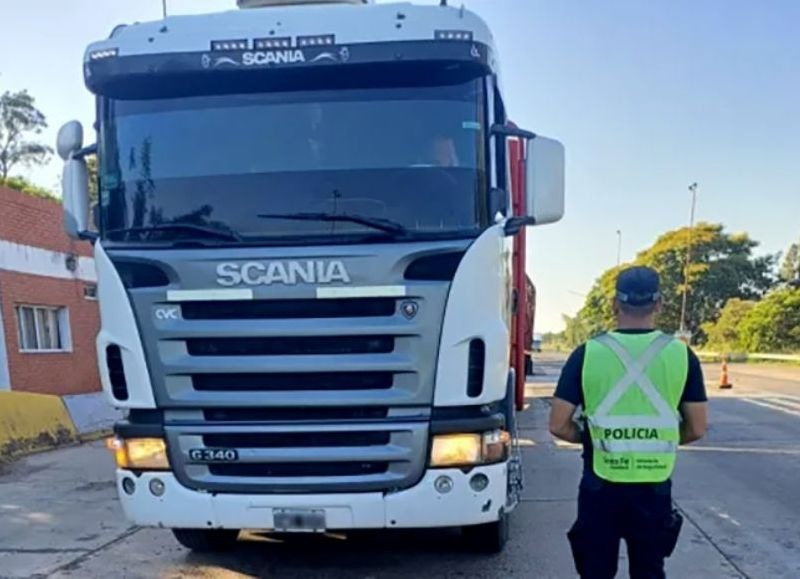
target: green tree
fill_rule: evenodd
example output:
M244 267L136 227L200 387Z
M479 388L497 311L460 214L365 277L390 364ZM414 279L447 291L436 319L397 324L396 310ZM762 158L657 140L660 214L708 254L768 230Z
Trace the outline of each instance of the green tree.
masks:
M92 155L85 158L88 172L89 197L90 207L94 207L99 202L98 178L98 167L97 156Z
M785 255L779 272L779 276L782 281L787 282L794 280L800 279L800 242L791 244Z
M752 251L759 245L745 234L728 234L720 224L699 223L692 231L691 266L687 270L688 288L687 328L695 335L697 342L706 340L701 324L716 320L725 303L732 298L747 300L758 299L776 283L772 274L777 256L755 257ZM689 229L682 228L663 233L651 247L639 253L632 265L647 265L658 271L661 277L663 308L658 320L659 326L667 332L676 332L680 326L681 298L684 285L684 271ZM589 293L583 307L577 316L590 335L613 327L614 319L612 308L618 268L612 268L602 274Z
M0 184L12 189L34 196L56 201L60 200L52 191L34 184L21 177L10 177L6 179L0 178Z
M50 147L34 140L28 140L31 136L40 134L43 129L47 127L46 116L36 107L34 98L25 91L13 93L7 91L0 96L0 179L4 180L8 178L11 170L16 166L40 165L46 162L52 151Z
M744 300L737 298L732 298L726 302L720 313L719 318L714 322L706 322L701 327L707 338L707 344L709 348L725 353L746 351L747 347L741 341L741 324L756 305L756 302Z
M740 340L749 352L795 352L800 351L800 289L794 288L781 288L770 293L754 306L742 322L740 326Z
M564 315L562 317L566 327L562 333L562 341L567 348L574 348L588 339L591 335L589 328L579 312L575 317Z

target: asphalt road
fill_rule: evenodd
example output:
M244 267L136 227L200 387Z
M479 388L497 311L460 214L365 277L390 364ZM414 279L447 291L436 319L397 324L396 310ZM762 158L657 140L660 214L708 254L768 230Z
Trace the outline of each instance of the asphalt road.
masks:
M167 530L131 528L124 520L115 498L111 459L100 442L33 456L0 470L0 577L114 578L187 578L294 577L391 578L396 577L563 578L575 576L564 534L574 517L576 488L580 470L579 452L571 445L556 444L546 431L546 416L560 360L544 358L528 388L530 406L522 418L527 484L523 502L513 517L511 544L501 556L487 557L464 551L455 532L362 533L356 536L252 537L231 554L220 556L195 556L176 544ZM773 578L800 578L800 368L789 369L751 366L731 366L732 391L716 390L717 368L706 368L711 399L711 429L705 442L681 452L675 480L675 499L687 520L677 551L667 566L671 577L707 579L734 577Z

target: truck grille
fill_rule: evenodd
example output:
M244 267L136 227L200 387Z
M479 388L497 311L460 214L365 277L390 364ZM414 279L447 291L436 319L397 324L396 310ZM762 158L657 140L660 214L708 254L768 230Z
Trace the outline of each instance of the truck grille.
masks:
M313 447L317 448L338 447L351 447L385 445L390 442L390 432L370 432L356 431L354 432L299 432L232 434L212 434L203 436L203 442L207 447L216 448L290 448Z
M287 422L283 423L230 423L183 425L172 424L166 427L171 464L178 479L187 487L211 492L246 493L370 492L406 488L416 483L423 475L427 454L428 422L363 421L356 423ZM235 450L237 458L233 460L203 460L191 452L196 449Z
M271 300L236 302L238 301L225 302L209 301L187 302L182 307L183 318L187 320L217 320L221 319L232 320L274 319L353 318L392 316L396 309L396 300L391 298L352 298L350 299L324 300L315 299Z
M194 390L210 392L241 391L255 392L292 391L309 391L318 390L329 391L344 390L348 391L359 390L384 390L393 387L394 375L390 372L340 372L336 373L297 372L293 373L278 373L198 374L191 375Z
M302 477L341 477L383 474L388 470L388 463L375 462L363 463L283 463L261 464L228 464L210 465L209 470L212 475L228 477L267 478L279 477L283 478Z
M300 356L389 353L394 349L394 341L393 337L377 336L328 336L330 337L260 338L216 338L190 339L186 341L187 350L190 356Z
M382 407L298 407L276 408L240 408L208 409L203 412L205 420L209 422L286 422L309 421L348 421L385 419L388 415L388 408Z
M168 302L163 287L131 292L145 339L153 386L164 415L174 473L185 487L211 492L238 493L381 492L410 487L422 477L427 459L429 416L439 339L448 284L429 281L414 283L403 280L407 292L401 297L307 299L308 288L255 288L255 300ZM236 450L237 460L202 463L190 458L191 449ZM296 291L305 297L286 298ZM191 456L215 456L196 452Z

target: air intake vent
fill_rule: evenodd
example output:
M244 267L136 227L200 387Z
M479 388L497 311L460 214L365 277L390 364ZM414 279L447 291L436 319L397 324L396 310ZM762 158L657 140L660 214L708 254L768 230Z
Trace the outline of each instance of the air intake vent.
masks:
M184 320L291 319L319 319L358 317L389 317L395 314L397 301L393 298L352 298L323 300L315 299L269 300L218 302L209 301L187 302L182 305L182 315Z
M270 408L250 408L208 409L204 410L204 417L206 421L211 422L310 422L337 421L360 421L385 419L388 415L388 407L332 407L328 408L314 407L305 407L283 408L272 407Z
M119 346L115 345L109 345L106 349L106 362L113 395L116 400L125 401L129 400L129 393L124 371L122 356Z
M284 356L303 355L308 356L388 353L394 351L394 338L382 336L333 336L327 337L250 338L204 338L190 339L186 341L188 354L192 356Z
M274 373L196 374L192 376L193 388L198 391L217 392L244 391L253 392L290 391L332 391L387 390L393 386L394 375L390 372L347 372L301 373Z
M438 254L422 257L412 262L405 271L405 279L410 280L433 281L452 281L459 266L460 262L464 255L464 252L459 251Z
M483 340L479 339L475 339L470 342L469 351L467 388L468 396L474 398L479 397L483 391L485 360L485 344Z
M323 432L292 432L256 433L208 434L203 436L203 444L208 447L215 448L344 448L353 448L371 446L381 446L389 444L391 440L391 433L380 431L366 431L336 432L327 431Z
M250 477L267 478L271 477L286 478L321 477L356 477L386 473L389 467L389 462L340 462L318 463L294 463L280 463L250 464L246 463L234 464L212 464L208 467L210 475L226 477Z
M129 289L149 287L162 287L169 285L169 280L164 271L153 265L137 262L119 261L115 261L114 264L121 279L125 287Z

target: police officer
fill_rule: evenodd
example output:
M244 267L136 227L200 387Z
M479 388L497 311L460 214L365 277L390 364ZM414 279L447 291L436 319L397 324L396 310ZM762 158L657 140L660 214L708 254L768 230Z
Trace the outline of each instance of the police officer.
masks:
M675 548L682 518L672 507L670 478L675 463L677 446L698 440L704 435L706 427L706 394L700 364L694 353L682 342L655 329L654 318L661 306L658 274L648 267L631 267L618 275L614 308L618 329L591 339L572 353L561 374L553 400L550 419L550 430L555 437L571 442L583 442L584 471L579 490L577 519L568 535L578 573L583 578L614 578L617 571L620 540L626 540L629 556L629 572L632 579L665 578L664 560Z

